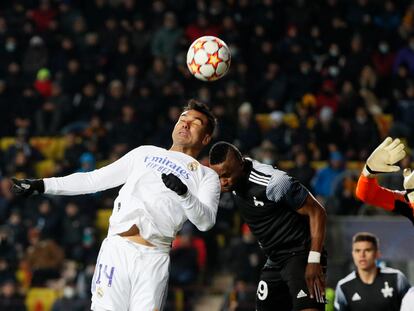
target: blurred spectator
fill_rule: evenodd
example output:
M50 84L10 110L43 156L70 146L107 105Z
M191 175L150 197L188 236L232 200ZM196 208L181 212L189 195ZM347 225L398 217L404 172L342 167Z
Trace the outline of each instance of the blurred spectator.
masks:
M34 85L34 87L43 98L47 98L51 96L52 90L51 92L52 86L52 82L50 79L50 71L46 68L42 68L37 72L36 77L36 79Z
M83 152L85 153L82 153L79 159L80 168L76 171L79 172L86 172L93 171L95 168L96 170L96 161L95 157L92 153L88 152Z
M334 116L334 112L332 108L328 107L323 107L319 114L319 118L316 123L313 130L314 132L313 142L314 142L320 155L320 159L327 159L329 156L329 152L336 146L341 146L343 149L345 143L343 140L344 135L343 130L337 119Z
M24 297L18 293L17 285L15 281L11 279L2 282L0 286L1 286L0 299L0 310L17 311L26 311L26 307L24 301Z
M179 40L182 35L182 31L177 25L176 15L172 12L165 12L164 17L163 26L159 30L155 32L151 43L152 51L152 55L154 56L163 58L165 61L170 62L174 59L177 54Z
M213 24L213 25L210 24L210 20L204 15L206 14L198 14L194 22L189 24L185 30L185 34L189 41L191 43L197 39L197 38L208 35L211 36L218 36L219 34L219 27Z
M261 141L261 132L258 124L253 113L252 105L248 102L244 102L238 109L238 116L236 134L235 142L242 152L247 152L253 148L259 145Z
M228 262L230 262L232 271L237 279L240 279L250 283L256 284L259 279L261 270L264 264L265 260L263 252L260 248L255 237L251 232L247 224L243 224L241 230L241 239L236 240L230 245Z
M369 154L379 142L380 139L378 129L375 122L372 117L367 111L365 107L360 106L356 109L355 118L351 121L350 126L350 138L358 137L358 139L350 139L348 152L347 157L351 159L362 161L367 158Z
M206 251L204 243L201 239L193 237L193 230L192 224L186 223L183 227L179 234L177 234L177 239L173 242L173 246L170 253L171 261L170 282L174 285L190 285L196 282L205 265Z
M335 151L330 153L328 165L321 168L317 171L312 181L312 186L314 193L321 202L325 202L327 198L333 195L333 184L335 180L344 170L344 157L339 151Z
M40 239L40 231L34 228L29 230L29 246L24 257L28 260L29 267L33 275L32 279L31 286L46 286L48 281L59 279L59 272L64 260L64 251L57 243L49 239Z
M57 299L54 303L52 307L51 311L84 311L88 309L90 303L88 300L82 299L79 298L76 292L76 288L72 285L66 285L63 289L63 297Z
M60 234L60 228L61 216L57 209L50 200L46 198L42 198L38 204L37 208L37 212L32 220L32 226L37 229L41 239L52 239L58 242Z
M81 155L85 149L81 142L80 137L73 132L69 132L64 135L65 147L63 158L63 173L73 173L79 166L79 160Z
M122 107L121 116L121 120L115 122L111 131L109 134L111 139L111 145L122 144L126 144L126 150L130 150L137 146L142 145L144 141L144 132L136 115L134 107L130 105L126 105Z
M308 155L304 151L300 151L295 154L294 165L289 171L288 169L288 174L294 177L307 188L312 191L311 184L312 178L313 178L315 174L315 170L310 166Z
M256 286L250 284L241 278L236 278L233 287L230 292L225 298L225 302L221 311L246 311L251 310L255 308Z
M264 136L264 139L270 141L275 148L278 154L283 154L287 151L289 142L288 133L289 135L288 129L284 123L283 116L284 118L284 113L281 111L273 111L270 115L271 122L270 129Z
M26 75L27 79L34 79L36 72L42 68L47 66L49 55L48 51L43 39L39 36L34 36L30 39L29 46L23 56L22 66L24 74Z
M63 247L65 251L66 258L73 259L80 262L84 259L83 244L84 233L88 225L86 218L80 213L78 203L71 201L66 204L65 209L65 213L62 222L62 237L61 242Z

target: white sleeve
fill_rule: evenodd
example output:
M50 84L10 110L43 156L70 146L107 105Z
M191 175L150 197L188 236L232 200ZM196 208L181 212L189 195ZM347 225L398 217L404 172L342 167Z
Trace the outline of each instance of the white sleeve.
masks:
M348 310L348 305L346 297L340 285L338 284L336 288L334 304L335 311L343 311Z
M207 174L202 181L197 194L190 193L190 190L185 197L181 197L181 204L188 219L201 231L206 231L213 227L215 223L220 195L220 182L217 174L212 172Z
M116 161L104 167L90 172L80 173L76 173L62 177L47 178L43 179L45 186L45 193L56 195L75 195L92 193L116 187L125 183L129 175L132 171L133 165L133 161L137 148L131 151Z
M405 295L403 299L402 300L401 308L400 311L412 311L414 307L414 287L412 287Z

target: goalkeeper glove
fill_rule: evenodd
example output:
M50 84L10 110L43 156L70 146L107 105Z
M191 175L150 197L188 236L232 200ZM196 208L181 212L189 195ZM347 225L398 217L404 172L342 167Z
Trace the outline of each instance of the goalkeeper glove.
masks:
M162 174L162 179L166 187L167 187L175 192L179 195L182 196L186 194L188 190L187 186L176 176L173 174L171 173L167 175L166 174Z
M396 172L400 170L400 167L395 164L405 157L406 154L404 150L404 146L398 138L394 140L388 136L371 154L368 158L364 167L362 174L367 177L373 177L374 174L379 173Z
M406 190L406 194L405 196L406 198L409 202L412 207L414 207L414 171L410 171L412 170L408 168L405 168L403 173L404 179L403 185L405 190Z
M403 173L404 179L403 185L406 192L405 197L408 202L408 203L403 202L399 200L395 201L395 205L394 212L398 213L410 219L414 226L414 171L412 172L411 173L411 169L405 169Z
M44 193L45 189L44 187L44 183L42 179L20 179L12 178L13 185L11 189L11 192L16 195L27 197L33 194L39 194Z

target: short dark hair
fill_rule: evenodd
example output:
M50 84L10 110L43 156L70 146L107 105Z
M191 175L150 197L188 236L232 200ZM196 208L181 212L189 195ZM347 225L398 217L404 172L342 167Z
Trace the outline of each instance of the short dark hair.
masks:
M361 241L371 242L374 246L374 247L377 251L379 248L379 241L378 237L371 233L367 232L359 232L353 236L353 244L357 242L363 242Z
M213 165L223 163L226 159L229 152L233 152L233 153L236 157L238 160L242 161L242 155L238 149L237 147L230 143L222 141L215 143L211 148L209 154L209 163Z
M208 134L212 135L214 131L217 123L217 121L210 108L205 104L201 102L194 99L190 99L187 104L188 105L184 107L183 111L195 110L203 114L207 117L208 120L207 129Z

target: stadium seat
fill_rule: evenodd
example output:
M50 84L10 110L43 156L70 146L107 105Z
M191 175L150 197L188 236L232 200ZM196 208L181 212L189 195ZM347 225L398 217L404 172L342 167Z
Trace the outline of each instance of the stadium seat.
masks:
M53 174L55 170L55 161L51 159L47 159L42 161L37 162L35 166L36 176L44 178L45 177L51 177Z
M26 301L26 306L28 311L50 311L56 299L60 298L60 293L55 290L47 288L40 288L37 287L29 289L27 294Z
M104 239L107 234L108 229L109 225L109 219L111 215L112 211L112 209L101 209L97 211L96 222L96 227L98 231L99 237L102 241Z

